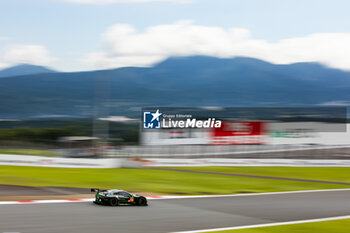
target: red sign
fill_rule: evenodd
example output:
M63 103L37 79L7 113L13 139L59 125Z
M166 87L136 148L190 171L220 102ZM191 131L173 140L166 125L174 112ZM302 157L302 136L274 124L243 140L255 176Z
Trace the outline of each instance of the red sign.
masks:
M212 144L219 145L223 145L256 144L263 144L265 140L264 141L265 135L265 122L222 122L221 128L214 128L212 134Z

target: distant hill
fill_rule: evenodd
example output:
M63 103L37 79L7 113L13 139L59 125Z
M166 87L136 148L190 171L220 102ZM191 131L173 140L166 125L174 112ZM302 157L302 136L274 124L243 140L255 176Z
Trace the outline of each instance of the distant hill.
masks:
M27 75L45 73L50 73L57 72L42 66L39 66L27 64L21 64L12 67L1 70L0 71L0 78L5 77L18 76L23 75Z
M65 115L76 116L91 116L94 111L94 104L102 106L101 99L109 99L109 115L125 115L133 111L136 113L142 106L250 106L291 106L314 105L329 103L350 103L350 72L329 68L317 63L298 63L287 65L278 65L252 58L240 57L229 59L200 56L192 57L178 57L170 58L150 68L141 68L131 67L107 70L65 73L44 73L0 79L0 118L10 117L49 116Z

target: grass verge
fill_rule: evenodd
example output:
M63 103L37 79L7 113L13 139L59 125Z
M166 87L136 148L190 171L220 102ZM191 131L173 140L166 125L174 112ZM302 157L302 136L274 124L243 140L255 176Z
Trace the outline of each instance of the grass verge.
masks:
M186 170L203 171L223 173L253 175L268 176L288 178L304 179L315 180L330 181L339 182L346 182L350 183L350 167L182 167L178 169Z
M51 157L56 157L60 156L56 153L48 150L30 149L0 149L0 154L5 154L22 155L40 156Z
M32 167L10 166L0 166L0 184L34 186L69 187L92 188L118 188L133 191L137 191L150 192L164 194L182 194L186 195L199 194L222 194L245 193L269 192L320 189L326 189L349 188L349 186L329 184L323 184L292 181L270 180L240 177L235 177L207 174L201 174L181 172L144 169L83 169L61 168Z
M254 228L250 229L238 230L216 231L215 233L282 233L280 232L287 233L322 233L348 233L350 228L350 219L345 219L347 220L325 221L326 222L308 223L298 224L278 226L268 227Z

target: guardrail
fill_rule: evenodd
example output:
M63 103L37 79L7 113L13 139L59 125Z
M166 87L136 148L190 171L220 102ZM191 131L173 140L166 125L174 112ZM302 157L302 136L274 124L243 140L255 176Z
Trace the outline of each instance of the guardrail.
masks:
M195 159L183 158L174 159L162 158L145 158L141 159L129 158L92 159L70 158L52 158L36 156L12 155L0 154L0 165L27 166L50 167L75 168L113 168L130 167L134 168L149 167L172 167L179 166L177 167L186 166L279 166L302 167L350 167L350 160L312 160L290 159L238 159L216 158Z
M239 167L260 166L272 166L295 167L350 167L350 160L308 160L286 159L221 159L217 158L199 159L164 159L159 158L155 159L147 159L147 163L143 166L158 167L171 167L194 166L235 166Z
M130 146L119 150L111 151L106 156L131 157L172 157L227 157L232 156L232 158L236 157L239 155L247 156L257 154L273 154L280 153L279 158L292 156L293 157L299 157L300 155L304 155L304 157L311 157L314 159L319 158L323 156L327 156L328 150L337 149L346 149L350 148L350 145L345 145L277 145L279 146L271 145L230 146L215 146L193 145L181 145L163 146L159 147L155 146ZM319 155L311 153L317 150L322 152ZM303 152L303 154L298 154L299 152ZM324 154L321 150L323 150ZM294 152L296 153L289 153Z
M28 166L51 167L77 168L110 168L121 167L121 163L119 159L112 158L106 159L96 159L74 158L68 158L50 157L32 156L20 155L16 155L0 154L0 165Z

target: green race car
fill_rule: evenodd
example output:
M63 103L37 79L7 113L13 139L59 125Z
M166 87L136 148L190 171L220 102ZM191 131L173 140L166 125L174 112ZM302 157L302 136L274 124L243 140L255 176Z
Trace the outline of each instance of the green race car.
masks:
M134 194L132 194L126 191L122 190L115 189L109 190L91 189L91 192L95 192L95 199L94 203L98 204L114 206L123 205L129 205L148 206L146 197Z

